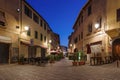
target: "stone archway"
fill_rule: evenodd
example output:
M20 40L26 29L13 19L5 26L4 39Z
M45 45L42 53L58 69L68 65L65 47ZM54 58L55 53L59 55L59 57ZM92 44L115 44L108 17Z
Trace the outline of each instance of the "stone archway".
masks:
M120 56L120 38L118 38L114 40L112 44L112 50L113 56L115 60Z

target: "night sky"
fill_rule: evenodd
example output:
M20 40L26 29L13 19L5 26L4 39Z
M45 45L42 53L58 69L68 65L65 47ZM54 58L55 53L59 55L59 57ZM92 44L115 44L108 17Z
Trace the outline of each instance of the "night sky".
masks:
M68 46L68 37L71 33L73 31L72 28L76 20L81 9L85 4L88 1L86 0L26 0L39 14L40 12L40 14L48 23L54 32L59 34L60 36L60 41L61 45Z

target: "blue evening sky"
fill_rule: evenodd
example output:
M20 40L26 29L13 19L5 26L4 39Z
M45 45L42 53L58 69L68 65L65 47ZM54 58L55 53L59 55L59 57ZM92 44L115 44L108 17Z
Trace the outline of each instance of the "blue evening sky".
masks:
M71 33L73 31L72 28L76 20L81 9L85 4L88 1L86 0L27 0L28 3L39 13L40 13L40 14L48 23L54 32L59 34L60 36L60 41L61 45L68 46L68 37Z

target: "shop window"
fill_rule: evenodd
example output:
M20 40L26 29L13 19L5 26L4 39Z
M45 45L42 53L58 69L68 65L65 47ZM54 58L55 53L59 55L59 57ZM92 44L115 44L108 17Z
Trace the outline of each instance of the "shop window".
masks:
M117 21L120 21L120 8L118 9L117 10Z
M25 4L24 8L24 12L28 17L32 18L32 12Z
M33 14L33 20L37 23L39 24L39 19L37 15L35 14Z

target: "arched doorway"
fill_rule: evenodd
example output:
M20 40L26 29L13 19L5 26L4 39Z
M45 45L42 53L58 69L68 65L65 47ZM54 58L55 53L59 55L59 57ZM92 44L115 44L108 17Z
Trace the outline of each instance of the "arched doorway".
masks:
M112 50L113 56L115 60L119 58L117 57L120 57L120 38L118 38L114 40L112 44Z

